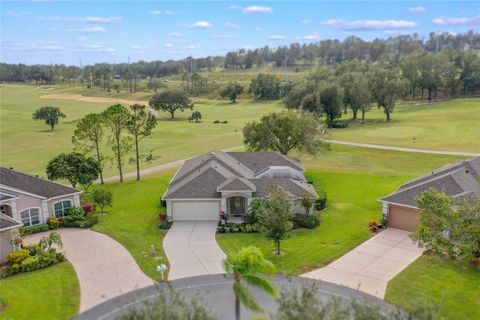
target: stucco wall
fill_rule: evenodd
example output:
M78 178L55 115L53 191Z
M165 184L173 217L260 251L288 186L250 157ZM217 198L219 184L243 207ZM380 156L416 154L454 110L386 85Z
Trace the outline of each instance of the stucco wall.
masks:
M11 241L11 231L9 230L5 230L0 233L0 263L2 263L6 262L6 258L9 252L11 252L13 249Z

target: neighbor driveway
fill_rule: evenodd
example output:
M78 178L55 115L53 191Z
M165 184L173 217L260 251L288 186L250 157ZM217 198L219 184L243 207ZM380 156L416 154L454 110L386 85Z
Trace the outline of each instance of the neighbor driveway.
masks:
M119 243L106 235L86 229L71 228L73 229L64 228L55 230L61 234L65 254L67 259L71 262L76 272L80 285L80 313L103 302L125 293L154 284L154 281L148 277L142 272L133 258L127 250ZM31 243L38 242L41 237L49 233L40 233L26 237L26 242Z
M215 238L217 221L178 221L173 223L171 228L166 235L163 242L163 246L170 265L169 280L173 280L187 277L203 275L224 273L222 265L222 260L226 257L224 253L218 245Z
M304 277L318 279L342 285L362 291L376 296L383 299L384 297L388 282L415 260L422 255L423 250L419 248L413 243L409 237L409 232L393 228L388 228L381 232L335 261L325 267L307 273L302 275Z

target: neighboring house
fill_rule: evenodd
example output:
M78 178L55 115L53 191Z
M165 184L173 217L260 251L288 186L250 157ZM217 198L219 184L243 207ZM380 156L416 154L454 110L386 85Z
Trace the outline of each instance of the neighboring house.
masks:
M19 243L15 240L17 240L19 235L18 228L22 226L21 222L18 221L0 212L0 265L7 261L6 260L8 253L15 250L19 249Z
M11 169L0 167L0 213L4 214L20 222L25 226L30 226L45 223L49 217L62 217L66 209L71 207L80 205L80 191L64 185L35 176L27 174Z
M469 201L474 200L480 200L480 157L458 162L441 168L421 177L402 185L399 190L391 194L380 199L383 204L383 214L387 216L389 226L409 231L414 231L419 215L419 210L416 199L425 191L429 189L436 189L446 194L459 201L465 200Z
M296 200L308 193L314 198L318 198L314 188L305 180L303 164L296 159L273 152L227 152L215 151L185 161L170 183L167 191L161 199L166 201L168 218L174 221L183 220L218 220L220 209L229 215L241 217L247 212L250 202L256 198L267 198L271 189L274 185L280 185L285 189L292 200ZM305 212L303 208L294 203L294 211Z

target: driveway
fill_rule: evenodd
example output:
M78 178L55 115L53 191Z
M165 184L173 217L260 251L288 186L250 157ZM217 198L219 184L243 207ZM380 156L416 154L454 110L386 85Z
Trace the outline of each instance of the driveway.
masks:
M204 275L224 273L222 265L222 261L226 256L217 243L215 237L217 221L175 221L163 240L163 246L170 265L169 280L173 280L188 277Z
M385 293L388 281L393 278L419 257L422 255L423 250L419 248L413 243L409 237L409 232L393 228L386 229L327 266L307 273L301 276L330 282L356 289L376 296L380 298L384 298Z
M67 258L72 264L79 280L81 296L80 303L80 312L87 310L96 305L125 293L154 284L153 280L146 276L140 269L133 258L125 248L116 241L106 235L86 229L73 229L60 229L56 230L61 234L64 247L64 251ZM26 243L31 243L38 242L41 237L47 235L47 233L39 233L26 237Z

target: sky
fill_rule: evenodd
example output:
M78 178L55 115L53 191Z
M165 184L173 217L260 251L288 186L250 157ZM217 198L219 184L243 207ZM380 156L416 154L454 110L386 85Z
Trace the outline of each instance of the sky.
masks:
M103 62L113 63L143 60L179 60L188 56L201 57L220 55L243 48L248 49L266 46L274 47L294 42L307 43L332 38L342 39L353 35L368 40L418 32L420 38L427 38L431 31L458 33L474 30L480 33L480 1L281 1L96 1L38 0L10 1L0 0L1 38L0 61L9 63L44 64L57 64L84 65Z

